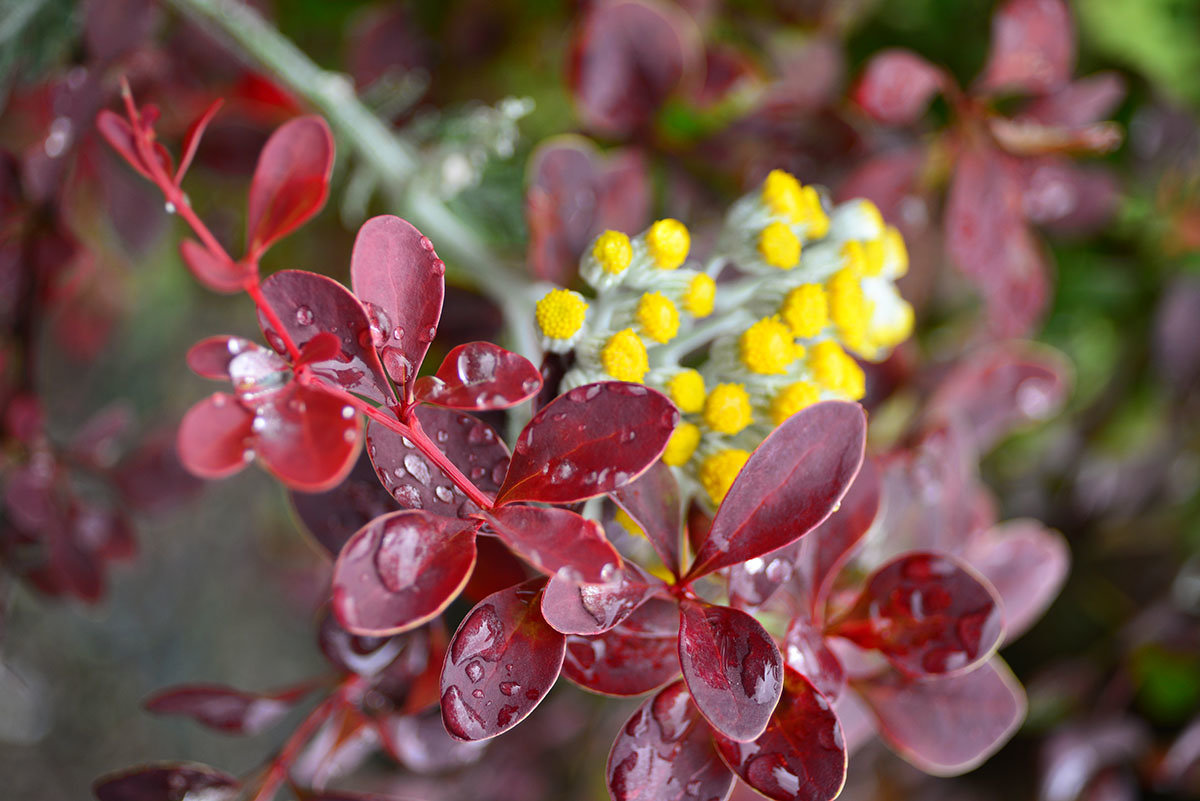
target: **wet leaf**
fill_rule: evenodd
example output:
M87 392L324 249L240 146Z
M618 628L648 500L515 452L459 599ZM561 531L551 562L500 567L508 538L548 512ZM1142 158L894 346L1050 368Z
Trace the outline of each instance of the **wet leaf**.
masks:
M1006 642L1012 642L1035 623L1059 594L1070 567L1070 553L1067 543L1061 534L1032 519L1019 519L1005 522L972 538L962 554L965 561L981 573L996 590L1003 603Z
M191 718L201 724L228 734L252 735L268 729L280 720L307 694L307 689L272 695L249 693L220 685L182 685L158 692L145 701L144 706L150 712L162 715L180 715Z
M353 409L334 396L318 389L293 384L288 391L270 398L256 408L251 446L265 468L291 489L313 492L325 491L339 485L352 469L358 457L363 439L359 420Z
M236 355L251 349L261 349L258 345L239 337L221 335L206 338L194 344L187 352L186 359L189 368L199 376L213 380L227 381L231 380L230 365Z
M327 198L334 157L334 144L331 131L323 118L313 115L294 119L284 124L271 135L259 156L249 194L246 253L248 261L256 262L265 250L277 241L293 231L318 212Z
M639 607L628 617L611 629L597 636L568 635L566 646L566 654L562 670L565 677L581 687L600 694L615 696L636 696L655 690L680 675L678 654L679 610L675 602L652 598Z
M165 762L140 766L104 776L95 782L92 789L98 801L175 801L191 794L202 795L215 801L226 801L234 797L240 785L237 779L213 768L198 763L178 762Z
M543 594L542 605L543 616L552 627L565 634L594 635L608 631L627 618L656 593L666 588L663 582L647 573L632 562L625 562L616 578L606 583L581 583L561 574L552 576Z
M992 20L992 35L988 61L981 74L981 86L990 91L1020 91L1032 94L1043 94L1069 82L1075 59L1075 39L1070 13L1063 0L1008 0L995 11Z
M672 469L660 461L653 465L635 481L610 493L613 500L635 521L641 526L648 540L666 567L678 578L683 568L681 545L683 517L682 500L677 480Z
M192 407L185 415L179 427L177 446L180 459L186 468L193 474L206 479L215 479L229 476L243 468L254 455L250 447L254 414L240 405L234 397L225 393L215 393Z
M837 701L846 685L846 671L837 656L829 647L819 627L809 620L800 617L792 620L787 629L781 649L786 666L803 676L824 696L831 701Z
M389 492L382 486L367 455L363 453L359 458L351 472L341 483L329 490L319 493L290 492L290 499L299 519L317 542L331 558L336 558L346 541L358 530L379 516L396 510L396 502Z
M933 97L949 79L943 72L915 53L901 49L888 49L872 56L853 93L854 100L875 120L889 125L905 125L916 121L925 111Z
M461 768L476 762L483 756L487 744L479 742L463 742L450 737L443 724L439 710L431 709L416 715L389 715L379 721L383 742L389 753L406 768L418 774L437 774Z
M515 552L539 570L550 576L561 574L567 580L590 583L599 583L614 580L621 565L621 557L605 537L599 524L567 509L516 504L497 507L492 511L483 513L479 518L486 521L489 528Z
M243 291L246 281L253 276L253 267L243 263L236 263L216 255L194 239L184 238L180 244L180 257L199 282L213 291L226 294L233 294Z
M489 410L509 408L535 396L541 387L541 376L537 367L523 357L487 342L472 342L457 347L449 352L434 375L419 378L415 385L415 400L449 408L468 410Z
M364 676L374 676L389 666L414 639L428 639L428 634L421 628L395 636L377 637L352 634L339 624L331 608L327 606L322 612L317 632L317 644L330 664L337 670Z

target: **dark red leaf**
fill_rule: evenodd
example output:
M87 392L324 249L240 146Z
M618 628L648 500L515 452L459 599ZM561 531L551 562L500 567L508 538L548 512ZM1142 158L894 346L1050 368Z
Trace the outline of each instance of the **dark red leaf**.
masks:
M611 495L614 501L635 521L641 526L647 538L664 564L677 578L683 569L681 545L683 517L682 501L677 481L671 468L661 462L657 462L636 480L614 491Z
M534 571L512 553L510 549L495 536L480 534L476 541L478 555L475 569L462 595L474 603L487 596L530 579L535 575Z
M561 575L569 581L596 583L616 581L622 561L616 550L607 540L599 524L567 509L550 507L537 507L518 504L496 507L491 513L485 512L480 517L512 550L548 576Z
M541 387L541 376L537 367L523 357L487 342L472 342L457 347L449 352L434 375L419 378L415 385L415 400L449 408L468 410L489 410L509 408L533 397Z
M875 120L892 125L904 125L916 121L924 112L934 95L950 80L942 71L915 53L901 49L888 49L875 54L869 62L853 93L854 100Z
M713 732L718 752L740 777L756 791L776 801L830 801L838 796L846 780L847 755L841 727L829 701L816 691L808 680L793 670L787 670L784 680L785 685L781 700L762 735L751 742L737 742Z
M1061 534L1032 519L1020 519L1006 522L972 538L962 554L965 561L981 573L996 590L1003 603L1006 642L1011 642L1021 635L1039 618L1059 593L1070 567L1070 550Z
M504 484L497 498L497 504L525 501L566 504L607 493L631 482L656 461L665 446L678 420L678 411L667 397L642 385L620 382L601 382L575 388L541 408L519 436Z
M1116 174L1105 166L1079 165L1064 156L1043 156L1024 159L1023 207L1029 221L1061 235L1079 235L1096 233L1112 219L1118 208L1122 191Z
M994 657L974 670L958 675L917 680L895 674L855 684L855 688L867 703L877 720L879 733L894 751L925 772L941 776L964 774L982 763L1006 742L1023 720L1026 709L1025 695L1019 683L999 657Z
M132 408L124 401L117 401L102 408L85 421L72 437L69 446L70 457L85 463L103 468L109 468L115 460L121 439L130 433L135 421Z
M397 506L391 495L381 484L367 455L363 453L344 481L332 489L320 493L290 492L290 499L298 517L317 542L331 558L336 558L347 540L357 531L379 516L396 510Z
M735 778L717 755L703 719L693 705L683 682L676 682L643 703L617 735L607 762L607 783L612 801L708 801L727 798Z
M241 406L234 397L225 393L215 393L192 407L185 415L178 431L177 448L180 459L189 471L202 478L215 479L231 475L244 467L253 457L253 413Z
M143 39L149 36L159 18L158 10L152 0L109 0L109 2L89 3L84 7L83 37L89 57L94 63L97 72L142 43Z
M858 404L827 400L802 410L773 431L756 449L735 480L722 503L685 579L691 580L725 567L760 557L794 542L820 524L838 505L859 470L863 457L866 431L865 414Z
M193 345L185 356L189 368L198 375L208 379L225 381L230 380L230 364L235 356L250 349L259 347L248 340L238 337L222 335L205 338Z
M415 640L428 641L429 635L425 629L418 629L391 637L376 637L356 635L345 630L338 622L331 608L325 607L321 616L317 632L318 646L331 665L338 670L363 676L374 676L388 667Z
M183 685L160 691L145 701L144 708L155 714L187 716L201 724L229 734L252 735L263 731L277 723L307 692L302 690L273 695L250 693L219 685Z
M543 616L552 627L565 634L596 635L609 630L627 618L656 593L665 588L663 582L647 573L632 562L625 562L617 578L607 583L580 583L562 575L556 575L551 578L543 594L542 605Z
M1062 126L1070 128L1082 127L1107 118L1117 107L1126 94L1126 80L1117 72L1101 72L1067 84L1053 93L1040 96L1031 101L1020 113L1020 118L1035 121L1045 125Z
M615 696L638 696L662 686L680 674L678 653L679 609L675 602L652 598L640 606L628 617L611 629L597 636L568 635L563 670L564 676L581 687L600 694Z
M335 359L341 355L341 341L336 335L325 331L316 334L302 346L293 366L298 369L303 366L309 366L315 363Z
M732 608L685 600L681 605L679 640L679 658L684 678L697 706L715 730L739 741L750 741L762 734L780 697L783 684L783 662L777 646L758 621L746 613Z
M275 242L293 231L318 212L327 198L334 157L334 144L332 134L326 122L319 116L305 116L288 121L271 135L259 156L249 194L246 255L253 263Z
M434 251L433 244L408 222L398 217L385 215L370 219L360 228L354 244L351 262L351 277L354 294L365 303L371 324L378 332L382 343L378 346L383 365L392 379L402 386L407 386L414 380L436 331L443 303L445 266Z
M372 636L385 636L415 628L441 613L464 587L474 566L476 555L474 544L476 526L470 522L439 516L420 510L403 510L377 518L353 535L342 550L334 566L332 581L332 604L340 624L351 633Z
M545 622L540 613L540 592L545 580L538 579L488 596L467 615L453 637L441 677L441 709L446 730L456 739L473 741L490 738L510 729L522 720L538 705L555 683L563 661L566 639Z
M810 681L819 692L832 702L839 698L846 685L846 671L837 656L829 647L819 627L802 616L792 620L787 629L782 647L785 665Z
M1012 90L1035 94L1043 94L1068 83L1075 61L1075 40L1070 12L1063 0L1008 0L996 10L992 20L992 35L988 61L981 74L981 86L989 91Z
M293 342L302 349L316 336L323 333L333 335L340 345L340 353L310 363L310 369L318 376L332 385L361 395L379 403L392 403L395 399L378 357L366 311L357 298L341 284L325 276L298 270L283 270L272 275L261 284L263 294ZM259 323L267 340L282 354L286 349L280 337L260 312Z
M149 171L144 164L136 146L133 128L127 119L110 110L105 109L98 112L96 120L96 128L105 140L130 166L147 179L152 179Z
M474 513L480 510L445 475L400 435L373 421L367 427L367 450L382 484L401 506L425 510L450 517ZM422 428L457 468L481 490L490 495L497 492L508 465L508 452L503 442L491 427L476 418L462 412L421 405L414 413Z
M175 175L175 182L178 186L182 181L193 160L205 130L212 119L224 103L224 98L216 98L205 110L188 128L183 141L183 153L178 170Z
M950 557L938 554L916 552L899 557L880 568L871 576L853 608L830 628L830 633L846 638L863 648L879 650L900 670L916 676L945 674L968 670L989 656L999 644L1003 634L1003 608L993 589Z
M291 489L313 492L325 491L338 485L349 474L358 457L363 438L358 415L338 398L319 389L293 384L291 390L273 398L258 407L255 422L253 449L265 468Z
M486 743L458 741L449 736L442 721L440 711L432 709L417 715L389 715L379 721L383 742L389 753L406 768L418 774L436 774L458 769L477 762L486 750Z
M218 801L226 801L233 798L240 784L234 777L203 764L180 762L164 762L157 764L140 766L102 777L95 782L92 789L98 801L174 801L193 794Z
M194 240L185 238L180 244L180 253L182 260L200 283L214 291L226 294L233 294L243 291L246 282L253 274L252 266L242 263L235 263L215 255L205 247Z

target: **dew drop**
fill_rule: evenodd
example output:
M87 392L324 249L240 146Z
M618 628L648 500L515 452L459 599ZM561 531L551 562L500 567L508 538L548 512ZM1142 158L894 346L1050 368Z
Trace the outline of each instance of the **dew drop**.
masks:
M484 691L478 688L472 691L472 696L477 699L482 699L484 696Z
M423 485L428 486L431 476L429 467L422 457L416 454L406 454L403 460L404 469L415 479Z
M463 350L458 356L456 366L459 379L466 384L475 384L493 381L499 364L499 359L493 351L483 348L469 348Z
M521 688L520 684L513 682L501 682L498 687L502 693L507 696L512 696L518 693Z
M431 264L432 271L435 276L443 276L446 271L445 263L440 259L434 259Z
M348 420L353 418L355 414L355 409L351 406L344 406L341 411L342 418Z
M436 441L443 444L447 442L449 438L449 435L447 431L443 429L439 429L435 434Z
M484 669L481 663L477 660L473 660L467 664L465 671L468 678L474 683L478 683L483 677L484 673Z
M406 508L419 509L423 508L423 502L419 491L411 485L403 484L396 487L393 491L393 496L397 502Z
M438 499L444 502L450 502L453 498L453 491L447 486L438 485L435 489L435 494Z
M164 205L164 209L167 214L172 215L176 213L177 209L174 203L167 201Z
M259 433L263 432L267 427L267 419L261 415L256 415L253 420L251 427L254 432Z
M445 692L442 697L443 718L447 729L450 733L464 740L477 739L485 730L484 721L474 710L467 706L459 688L451 685Z
M433 251L434 247L433 244L429 238L425 236L421 236L419 240L420 247L427 251Z
M297 307L295 314L295 318L298 325L303 326L308 326L312 324L314 319L314 314L310 307L302 305Z

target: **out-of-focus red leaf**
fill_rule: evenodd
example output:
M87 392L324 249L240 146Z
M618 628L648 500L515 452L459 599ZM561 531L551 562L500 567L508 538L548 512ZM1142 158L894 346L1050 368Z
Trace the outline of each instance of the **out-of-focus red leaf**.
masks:
M116 486L122 498L131 508L144 512L162 511L170 508L199 491L203 484L185 469L177 452L177 438L175 430L161 430L152 433L133 451L125 455L114 471Z
M390 493L382 486L367 455L363 453L344 481L330 490L320 493L290 492L290 499L298 517L316 541L331 558L336 558L346 541L357 531L379 516L396 510L396 504Z
M1109 117L1126 94L1126 81L1120 74L1115 72L1101 72L1070 83L1051 93L1034 98L1020 113L1020 118L1033 120L1042 124L1072 128L1084 126Z
M263 466L291 489L313 492L325 491L338 485L349 473L356 462L363 439L360 423L353 409L334 396L321 390L295 384L287 398L276 397L258 408L256 418L253 447Z
M438 774L465 767L478 761L486 748L486 743L458 741L449 736L441 719L440 711L434 709L415 715L388 715L377 723L383 732L382 740L389 753L406 768L418 774Z
M334 159L334 144L332 134L325 120L316 115L296 118L284 124L271 135L259 156L249 194L246 254L253 263L275 242L293 231L318 212L327 198Z
M607 541L599 524L567 509L516 504L496 507L492 512L481 514L480 519L516 553L550 577L562 573L565 579L588 583L601 583L616 579L622 562L615 548Z
M109 0L105 2L91 2L86 4L83 30L85 43L89 56L100 65L106 65L140 44L151 32L158 17L157 9L151 0Z
M809 681L793 670L787 670L782 697L764 732L752 742L735 742L714 731L714 738L719 753L740 778L761 794L777 801L832 801L840 792L846 779L847 755L841 728L830 701L817 692Z
M473 602L477 602L487 596L530 579L535 573L518 558L495 536L481 534L476 541L478 555L475 569L462 595Z
M980 87L990 91L1018 91L1034 94L1045 94L1064 85L1069 81L1075 62L1075 39L1070 13L1063 0L1006 0L993 15L989 59L981 74Z
M635 521L641 526L648 540L664 564L677 578L683 569L681 544L683 516L682 501L677 481L671 468L661 462L657 462L635 481L616 490L611 494L614 501Z
M550 690L558 676L563 661L565 646L564 636L550 627L541 616L539 595L545 580L539 579L487 596L468 614L453 637L441 676L443 721L448 732L457 739L470 741L487 739L510 729L526 717Z
M1020 519L1006 522L972 538L962 555L965 561L982 574L996 590L1003 603L1006 642L1014 640L1039 619L1059 593L1070 567L1070 553L1066 541L1061 534L1032 519Z
M144 702L144 707L154 714L187 716L201 724L228 734L253 735L272 727L306 694L307 690L292 691L273 695L250 693L219 685L182 685L158 692Z
M901 49L890 49L879 52L872 57L853 92L853 97L866 113L878 121L891 125L905 125L916 121L924 112L934 95L941 90L949 79L942 71L915 53Z
M210 797L215 801L227 801L235 796L241 784L234 777L203 764L182 762L167 762L136 767L101 777L93 785L93 792L99 801L163 801L195 794Z
M562 674L577 685L596 693L615 696L637 696L656 689L679 675L680 669L678 654L679 608L674 602L652 598L640 606L628 617L611 629L597 636L568 635Z
M319 377L333 385L381 403L394 402L394 397L377 354L366 311L358 299L341 284L325 276L298 270L284 270L271 275L262 285L263 294L293 342L302 349L320 333L333 334L340 346L340 353L327 358L309 362L310 369ZM282 354L286 349L279 335L260 312L258 321L267 341Z
M865 414L858 404L827 400L804 409L773 431L753 453L726 495L686 577L692 580L718 569L763 556L800 538L819 524L838 506L862 464L866 431Z
M239 404L234 397L225 393L215 393L192 407L185 415L180 425L177 442L178 454L185 467L195 475L208 479L222 478L241 470L253 457L252 443L254 415Z
M734 776L716 753L705 722L692 702L683 682L676 682L643 703L617 735L607 762L607 785L613 801L706 801L726 798L732 789Z
M332 604L339 623L351 633L372 636L385 636L415 628L441 613L464 587L474 566L476 556L474 544L476 526L469 521L437 516L423 510L404 510L382 516L363 527L347 541L334 566L332 582Z
M212 119L224 103L224 98L216 98L205 110L188 128L183 141L183 152L178 169L175 175L175 182L178 186L182 181L193 160L205 130Z
M808 680L818 691L832 702L839 698L846 685L846 672L838 658L828 646L820 629L808 620L799 617L792 620L787 629L782 646L782 653L786 667L797 672Z
M102 408L85 421L72 437L69 446L71 457L79 461L104 468L111 466L116 460L120 440L129 433L134 423L133 409L125 402L116 402Z
M841 184L836 195L840 202L856 198L866 198L875 203L885 220L900 225L909 224L911 214L905 214L905 203L916 196L916 183L928 157L927 149L918 146L890 150L873 156L864 161L851 171Z
M1158 374L1176 392L1183 395L1200 383L1200 277L1184 274L1178 276L1167 286L1156 311L1154 327L1154 356Z
M105 140L130 166L147 179L151 176L138 151L132 126L124 117L110 110L105 109L99 112L96 119L96 127L100 134Z
M359 230L352 253L351 277L354 294L365 303L371 324L380 333L379 353L384 367L393 380L407 388L414 380L435 335L444 297L444 263L437 257L432 242L407 221L395 216L383 215L368 220Z
M317 642L320 649L331 665L338 670L363 676L374 676L389 666L414 639L428 639L428 635L423 628L391 637L376 637L351 634L339 624L331 608L326 607L321 617L317 632Z
M489 410L509 408L533 397L541 387L541 376L537 367L523 357L487 342L473 342L456 347L449 352L434 375L418 378L415 385L415 400L449 408L469 410Z
M1081 234L1097 231L1111 220L1119 205L1121 189L1114 173L1102 166L1083 166L1073 163L1065 157L1045 156L1024 160L1023 193L1023 208L1027 218L1033 224L1046 227L1059 234Z
M762 70L757 66L748 53L740 49L721 42L706 43L704 55L704 82L690 93L690 101L701 107L712 107L724 101L736 102L739 95L749 97L764 81Z
M754 617L735 609L686 600L681 605L679 640L679 657L683 675L697 707L717 732L739 741L750 741L762 734L779 699L783 684L783 663L777 645Z
M577 387L542 408L519 435L506 478L497 498L498 505L518 501L570 503L607 493L630 483L658 459L678 420L678 412L667 396L638 384L619 382L603 382Z
M648 574L633 562L626 562L616 578L607 583L593 584L576 582L562 575L552 576L543 594L542 605L543 616L551 626L562 633L593 636L609 630L630 616L644 603L665 586L660 580Z
M219 257L194 240L185 238L180 244L180 257L199 282L213 291L226 294L233 294L243 290L246 280L253 275L252 267L244 263L235 263Z
M977 668L964 674L918 680L906 678L896 673L853 685L877 719L879 733L896 752L924 772L940 776L958 775L976 767L998 750L1018 728L1026 713L1026 697L1020 685L1000 657L994 657Z
M230 380L230 364L235 356L250 349L259 348L259 346L243 338L224 335L218 335L201 340L193 345L188 351L185 358L189 368L198 375L204 378L223 381Z

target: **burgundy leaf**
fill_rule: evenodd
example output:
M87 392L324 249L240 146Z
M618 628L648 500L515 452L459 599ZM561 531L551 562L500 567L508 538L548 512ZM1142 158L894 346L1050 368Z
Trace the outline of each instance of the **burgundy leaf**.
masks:
M763 732L779 699L783 684L783 661L776 644L758 621L746 613L732 608L687 600L681 603L679 658L684 678L697 706L716 731L739 741L753 740Z
M448 353L434 376L427 376L417 379L415 386L415 400L449 408L469 410L489 410L509 408L535 396L541 387L541 376L537 367L523 357L487 342L473 342L456 347Z
M948 79L943 72L915 53L901 49L888 49L875 54L869 62L853 93L854 100L877 121L892 125L904 125L916 121L923 113L934 95L944 86Z
M463 592L463 596L475 603L487 596L528 580L536 574L510 550L499 538L482 532L477 538L476 543L478 556L475 569Z
M420 510L405 510L385 515L366 525L349 539L334 565L332 581L332 604L340 624L352 633L373 636L391 635L413 628L440 614L465 586L475 563L475 525L470 522L439 516Z
M865 160L848 174L839 187L836 198L841 202L857 198L866 198L875 203L885 220L900 225L909 223L906 207L921 203L918 184L921 172L929 158L926 147L916 146L888 150Z
M374 676L390 666L405 649L411 645L413 640L428 641L429 637L426 629L418 629L391 637L375 637L352 634L344 629L338 622L331 608L325 606L317 632L318 646L331 665L337 670L362 676Z
M693 704L683 682L676 682L642 704L617 735L607 762L607 783L612 801L708 801L727 798L735 778L717 754L704 721Z
M993 589L949 557L933 553L913 552L887 563L871 576L853 608L830 628L830 633L846 638L863 648L879 650L900 670L916 676L952 673L968 670L990 655L998 645L1003 634L1003 608Z
M653 595L665 588L663 582L647 573L632 562L625 562L617 578L607 583L580 583L560 574L552 577L543 593L542 614L550 625L564 634L595 635L608 631L631 615Z
M858 471L863 459L866 432L865 413L856 403L825 401L802 410L777 428L759 445L734 481L715 516L706 540L702 544L685 579L691 580L720 569L764 555L792 543L821 523L838 505Z
M1011 642L1027 630L1043 613L1059 593L1070 567L1070 553L1066 541L1061 534L1032 519L1021 519L1006 522L972 538L962 555L965 561L982 574L996 590L1003 603L1006 642Z
M975 670L958 675L917 680L894 674L854 685L877 719L879 733L894 751L925 772L941 776L964 774L982 763L1006 742L1023 720L1026 709L1025 695L1019 683L999 657L994 657Z
M454 634L441 676L443 721L448 732L457 739L471 741L490 738L510 729L522 720L537 706L552 687L563 663L565 638L545 622L540 613L540 592L545 580L538 579L488 596L472 609Z
M1044 94L1069 82L1075 59L1075 41L1070 13L1063 0L1007 0L993 15L989 58L981 76L981 86L988 90L1014 90L1034 94Z
M209 123L224 103L224 98L216 98L205 110L189 127L184 137L182 155L178 169L174 177L177 186L181 183L194 158L197 148Z
M792 620L787 629L782 647L783 658L786 666L804 676L824 696L831 701L837 701L846 685L846 672L836 654L829 648L820 629L810 621L799 617Z
M398 217L386 215L370 219L360 228L354 244L351 261L351 276L354 293L365 303L372 326L379 331L382 341L379 350L383 365L393 380L405 388L414 380L436 331L443 303L445 266L434 251L433 244L408 222Z
M239 404L233 396L223 393L215 393L192 407L185 415L179 427L177 445L180 460L191 473L206 479L222 478L231 475L244 467L253 457L252 443L254 415Z
M463 495L456 485L402 436L372 420L367 426L367 450L382 484L402 507L424 509L437 514L453 517L478 512L478 507ZM422 406L414 411L422 429L460 471L480 489L490 495L497 492L508 465L508 452L503 442L491 427L471 415L451 410Z
M275 397L260 406L255 417L253 448L265 468L291 489L303 491L320 492L337 486L351 471L358 457L363 438L358 418L353 409L329 393L302 385L294 385L283 397Z
M1084 126L1105 119L1114 111L1126 94L1126 82L1123 76L1115 72L1101 72L1070 83L1050 94L1042 95L1032 100L1020 113L1020 119L1028 119L1046 125L1074 128Z
M576 684L593 692L614 696L638 696L662 686L679 675L680 669L678 653L679 609L675 602L652 598L640 606L628 617L611 629L597 636L567 635L563 675Z
M226 801L233 798L240 785L237 779L213 768L197 763L175 762L166 762L157 764L140 766L104 776L95 782L92 789L98 801L173 801L193 794L218 801Z
M185 238L180 242L180 255L184 263L200 283L214 291L226 294L234 294L242 291L246 283L254 274L252 264L236 263L214 254L208 249L193 239Z
M144 702L145 709L155 714L187 716L201 724L229 734L252 735L265 730L279 721L307 692L307 688L275 695L249 693L218 685L184 685L160 691Z
M132 167L145 178L153 180L141 157L136 144L134 130L129 121L122 116L110 110L105 109L98 112L96 120L96 128L108 144Z
M486 743L457 741L448 735L439 710L431 709L417 715L389 715L379 721L383 742L389 753L405 767L417 774L436 774L458 769L477 762L486 750Z
M657 462L635 481L615 490L611 495L614 501L635 521L641 526L648 540L673 576L679 577L683 568L681 546L683 515L682 501L678 483L671 468L661 462Z
M357 531L379 516L396 510L396 504L390 493L382 486L366 453L360 455L350 474L336 487L322 493L290 492L290 499L298 517L317 542L331 558L336 558L347 540Z
M847 755L841 727L830 702L814 689L809 681L792 669L785 673L782 697L764 732L752 742L741 742L728 739L715 731L713 736L719 753L740 777L756 791L776 801L832 801L840 792L846 780Z
M249 261L254 262L275 242L293 231L318 212L327 198L334 157L334 144L332 134L326 122L319 116L305 116L287 122L273 133L260 153L253 177L249 195L246 253Z
M238 337L221 335L206 338L193 345L185 356L189 368L198 375L208 379L225 381L231 378L230 365L236 355L252 349L261 349L251 341Z
M642 385L620 382L603 382L577 387L543 407L519 435L506 478L497 498L497 504L525 501L565 504L604 494L630 483L658 459L678 420L678 411L667 397Z
M620 555L605 537L599 524L567 509L551 507L538 507L518 504L496 507L492 512L481 515L491 530L515 552L539 570L551 576L562 574L565 579L578 582L599 583L614 581L622 563Z
M309 363L310 369L319 377L333 385L381 403L392 403L395 399L378 357L366 311L356 297L341 284L325 276L298 270L283 270L272 275L261 284L263 294L293 342L302 349L320 333L333 335L340 345L340 352ZM286 351L282 339L260 312L259 323L266 339L280 354Z

